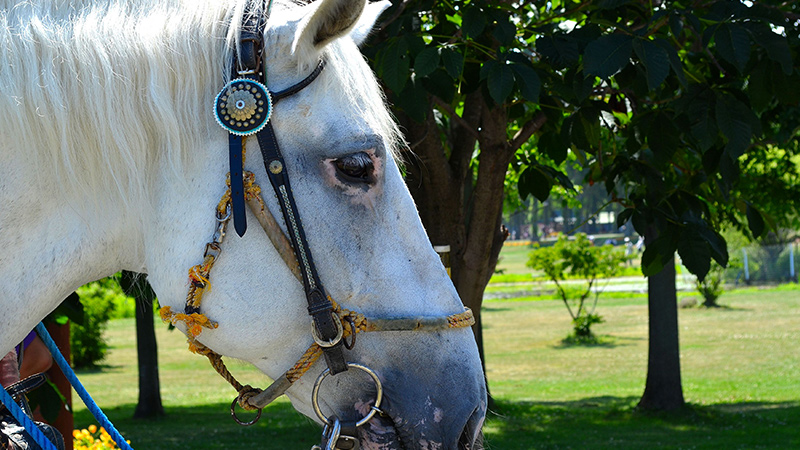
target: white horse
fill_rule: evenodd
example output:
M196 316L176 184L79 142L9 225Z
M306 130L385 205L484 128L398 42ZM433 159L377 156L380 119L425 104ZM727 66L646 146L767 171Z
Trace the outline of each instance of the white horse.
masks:
M203 260L203 247L216 227L214 209L226 186L228 136L213 119L212 105L228 74L247 0L2 0L0 15L0 309L0 353L4 354L78 286L124 269L146 273L162 304L182 311L188 286L187 269ZM271 120L282 149L298 207L320 276L330 294L342 306L377 318L448 315L462 311L461 302L426 237L396 163L397 132L372 73L357 48L386 6L358 0L322 0L309 6L277 1L268 17L263 55L270 90L281 90L302 80L323 57L327 67L309 87L277 104ZM485 414L484 380L474 338L468 328L431 332L378 332L361 335L346 360L367 365L377 373L385 388L384 411L359 430L362 448L473 448ZM312 342L303 289L260 229L252 225L242 239L231 233L211 274L213 288L203 298L202 311L220 326L203 332L198 341L220 354L249 361L273 379L280 376ZM327 380L322 404L329 414L357 419L375 395L374 386L348 371ZM297 410L317 420L310 401L313 381L326 367L319 361L286 392ZM256 139L247 140L245 169L254 172L272 214L280 218L280 210L265 173ZM249 223L258 223L248 210Z

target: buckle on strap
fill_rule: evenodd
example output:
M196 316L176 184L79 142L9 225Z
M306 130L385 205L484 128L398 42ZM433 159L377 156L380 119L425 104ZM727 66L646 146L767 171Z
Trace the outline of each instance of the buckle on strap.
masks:
M322 338L318 333L317 327L314 320L311 325L311 333L314 340L318 345L324 349L333 347L341 342L343 337L343 325L338 315L331 313L331 317L332 317L336 327L336 335L334 338L327 340Z

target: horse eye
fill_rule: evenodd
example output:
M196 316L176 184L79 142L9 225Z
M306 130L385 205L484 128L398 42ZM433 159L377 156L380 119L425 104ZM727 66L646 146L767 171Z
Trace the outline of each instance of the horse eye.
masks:
M374 166L372 160L368 154L361 152L340 158L334 161L336 167L338 172L345 180L350 182L367 183L371 182L374 170Z

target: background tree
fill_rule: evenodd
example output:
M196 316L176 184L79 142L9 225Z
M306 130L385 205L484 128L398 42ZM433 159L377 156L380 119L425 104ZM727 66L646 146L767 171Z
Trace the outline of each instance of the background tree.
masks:
M727 246L718 229L727 221L757 237L786 208L797 210L797 199L789 200L785 185L775 184L779 196L766 199L775 209L756 203L739 175L748 160L763 168L779 149L795 156L800 78L797 65L799 7L797 2L747 4L737 1L659 1L625 0L528 2L412 0L394 3L372 46L365 50L386 87L413 153L407 154L407 181L433 244L451 244L453 281L464 302L478 314L484 289L494 269L505 234L500 222L506 170L516 173L520 193L545 201L554 185L571 186L565 174L555 169L571 154L588 169L587 184L603 183L612 202L623 207L618 224L630 222L648 244L642 258L643 272L649 276L650 350L646 388L639 406L648 409L673 409L683 406L679 359L674 254L677 250L687 268L702 279L709 270L711 258L724 266L728 260ZM526 141L535 145L536 152L524 151ZM479 314L476 335L481 345Z
M120 286L127 296L135 298L136 305L135 311L136 325L137 358L139 375L139 398L134 414L134 418L153 418L163 416L164 412L160 394L157 345L155 331L153 306L156 296L146 279L145 275L127 271L123 271L119 280Z

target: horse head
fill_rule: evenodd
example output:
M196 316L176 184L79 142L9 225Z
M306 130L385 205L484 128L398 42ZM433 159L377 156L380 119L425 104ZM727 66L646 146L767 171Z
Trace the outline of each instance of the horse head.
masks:
M165 2L177 10L191 8L185 19L148 15L143 8L108 6L107 16L141 15L137 28L121 19L103 43L78 43L87 24L105 20L84 11L62 15L83 20L59 54L59 39L30 40L30 54L44 54L41 85L58 84L41 104L9 117L4 133L11 143L0 159L0 199L6 204L34 204L62 218L62 224L38 225L30 210L21 213L29 234L26 241L0 236L4 248L40 256L12 262L0 255L0 269L7 282L0 294L18 303L13 312L27 315L19 324L7 322L3 345L13 342L76 286L124 268L146 273L162 305L183 312L190 287L186 270L203 262L203 249L220 222L215 212L227 185L229 135L213 119L212 107L233 61L242 19L253 13L266 20L261 51L270 92L297 85L324 60L325 68L308 86L275 104L270 123L282 152L296 207L319 278L336 305L372 319L447 317L463 312L463 306L439 258L429 242L398 167L399 135L373 74L358 49L386 5L357 0L322 0L308 5L277 2L269 13L255 2L236 1L236 5L196 6L186 2ZM360 333L352 349L343 351L346 361L370 368L384 392L380 412L357 430L362 448L475 448L486 409L486 389L475 340L469 328ZM248 361L276 380L314 343L304 288L263 229L252 225L241 238L230 231L208 274L200 311L216 325L196 335L197 343L219 354ZM355 369L324 378L312 402L315 382L326 368L321 358L285 391L297 410L319 422L318 413L350 423L364 418L377 398L376 380ZM278 219L283 215L266 170L257 139L246 138L244 170L252 173L266 209ZM25 189L24 182L46 166L51 173L75 174L78 167L95 167L97 184L66 181L61 189L48 181ZM24 166L19 159L27 144L24 135L37 125L46 129L31 145L60 163ZM98 96L119 95L118 116L103 116L102 99L77 95L91 79L100 84L110 83L92 91ZM40 265L61 275L50 286L32 288L25 272ZM60 109L65 105L89 110L85 122ZM36 115L49 107L59 116L54 127ZM21 219L0 211L0 224L9 228ZM103 161L121 160L108 169L85 154L96 154ZM40 300L41 306L23 308L24 295ZM169 104L200 108L170 114ZM57 79L73 72L84 78L77 82ZM11 55L16 70L30 64ZM291 234L291 225L277 219L283 233ZM1 78L19 80L24 73L6 73ZM254 212L247 211L247 222L258 223ZM91 134L74 137L77 126ZM94 199L84 200L86 192L97 192ZM127 28L132 42L121 41ZM153 10L169 7L154 1ZM185 31L199 22L200 31ZM114 44L128 51L109 51ZM111 53L120 61L105 61ZM170 46L159 39L174 39ZM78 244L63 244L70 237ZM169 34L190 36L180 40Z

